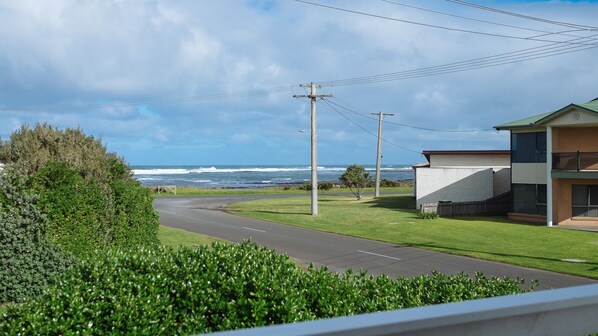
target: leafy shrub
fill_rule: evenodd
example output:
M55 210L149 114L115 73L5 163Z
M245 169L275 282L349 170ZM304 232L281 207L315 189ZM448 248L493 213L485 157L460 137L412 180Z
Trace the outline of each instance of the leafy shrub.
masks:
M318 183L318 190L329 190L333 188L334 186L335 185L331 182L327 181L323 181ZM312 185L310 182L306 182L301 186L299 188L300 190L304 190L308 191L312 190Z
M158 215L154 209L152 204L153 198L150 191L146 188L143 188L137 181L131 180L117 180L111 184L114 201L114 219L112 225L113 241L115 246L122 247L130 247L148 244L158 244L157 234L159 226Z
M70 259L56 249L47 239L46 232L48 221L37 206L38 198L34 195L24 192L20 182L9 172L4 172L0 177L0 303L7 302L22 302L40 294L52 278L62 273L69 265Z
M81 129L67 129L62 131L45 123L39 124L32 128L24 124L20 129L11 134L10 139L2 144L0 148L0 162L11 165L19 176L24 177L32 175L51 161L60 161L66 163L80 173L84 179L95 179L97 183L104 185L113 178L116 172L112 162L116 159L114 154L110 154L97 138L85 135ZM129 170L118 173L122 174L131 175Z
M29 184L40 196L40 205L48 216L49 222L48 235L52 241L75 255L80 256L90 253L97 249L102 249L111 245L112 239L112 232L110 222L112 216L111 211L111 205L98 185L92 181L86 182L80 174L63 162L51 161L30 178Z
M37 124L33 129L26 125L11 135L10 140L2 143L0 150L0 161L5 162L15 173L28 181L27 186L40 196L40 207L48 215L50 223L47 232L52 241L76 256L81 256L99 249L115 246L130 246L144 244L153 244L157 242L158 216L153 208L150 194L136 181L132 178L131 171L122 158L108 152L98 139L86 135L79 129L60 130L46 124Z
M422 219L436 219L439 217L436 211L423 211L419 213L419 218Z
M292 322L320 318L361 313L500 295L519 293L522 280L486 278L478 273L475 279L465 275L444 275L437 273L416 277L412 279L368 276L364 273L347 272L341 275L312 267L305 271L287 257L249 243L238 245L214 243L211 248L182 249L174 250L162 247L152 249L144 248L131 251L107 251L85 260L77 267L68 272L58 283L39 298L22 305L10 307L0 322L0 332L13 335L34 334L191 334Z

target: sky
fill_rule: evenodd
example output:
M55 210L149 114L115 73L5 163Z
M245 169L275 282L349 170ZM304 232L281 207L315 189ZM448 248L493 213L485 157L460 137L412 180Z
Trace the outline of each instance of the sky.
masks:
M382 135L382 164L413 164L425 161L422 150L480 150L509 148L509 133L493 131L493 126L562 108L571 103L583 103L598 97L598 21L598 1L501 1L329 0L293 1L289 0L155 1L101 0L0 0L0 138L5 140L23 124L48 123L59 128L79 128L98 139L132 165L310 165L310 100L299 96L311 94L304 84L318 83L316 105L317 165L348 164L376 164L378 113L385 112Z

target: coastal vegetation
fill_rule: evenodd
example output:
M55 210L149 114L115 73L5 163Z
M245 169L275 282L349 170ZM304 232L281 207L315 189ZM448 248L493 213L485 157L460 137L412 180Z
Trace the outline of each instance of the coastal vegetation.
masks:
M532 268L597 278L598 255L595 250L598 236L595 232L586 232L554 228L511 221L504 217L476 217L420 219L411 195L384 196L379 199L365 199L359 202L346 196L323 195L320 199L319 215L315 218L309 214L310 199L305 197L277 199L264 199L229 205L228 210L238 215L290 225L421 248L482 259L503 262ZM581 262L570 262L577 259Z
M9 307L0 321L0 333L14 335L47 334L72 334L183 335L285 323L450 302L523 292L520 279L487 278L480 274L475 277L464 275L444 275L437 273L409 278L392 279L386 276L369 276L364 273L346 272L340 276L323 268L301 268L288 257L245 241L241 244L215 243L208 247L174 249L165 247L105 250L85 258L70 270L42 295L21 305Z
M34 127L23 126L0 145L0 162L5 164L0 179L2 186L0 190L0 236L2 240L0 247L0 284L0 301L5 302L22 302L39 294L51 281L54 275L60 273L79 259L101 250L117 247L123 248L157 244L158 217L152 206L152 195L131 177L130 170L122 158L108 152L98 139L86 135L79 129L60 130L47 124L38 124Z

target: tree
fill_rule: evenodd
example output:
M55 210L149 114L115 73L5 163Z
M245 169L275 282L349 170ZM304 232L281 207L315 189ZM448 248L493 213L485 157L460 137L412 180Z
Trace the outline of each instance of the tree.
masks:
M158 217L152 206L152 197L149 191L133 178L130 169L123 159L108 151L99 139L87 135L80 129L59 129L45 123L31 127L24 125L0 145L0 161L20 179L24 181L22 187L39 196L38 208L48 217L47 236L52 243L77 257L81 257L100 249L115 247L125 247L157 243Z
M370 178L369 173L365 172L365 167L358 165L350 165L346 170L340 177L340 179L346 186L350 188L351 192L356 196L357 200L361 200L363 198L361 196L363 191L371 181L371 176Z

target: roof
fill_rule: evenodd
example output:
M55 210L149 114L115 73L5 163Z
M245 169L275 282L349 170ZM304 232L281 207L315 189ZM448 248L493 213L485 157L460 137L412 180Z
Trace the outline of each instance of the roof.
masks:
M504 130L524 128L531 128L539 126L569 111L574 108L585 110L589 112L598 114L598 97L586 103L570 104L558 110L533 116L523 119L503 124L493 127L497 130Z
M510 155L511 151L509 150L423 150L422 153L430 163L430 156L433 155Z

